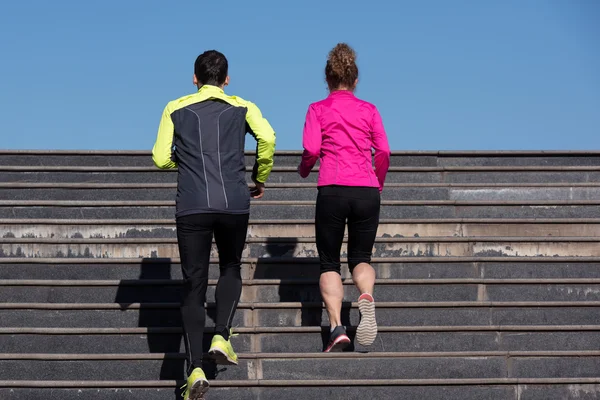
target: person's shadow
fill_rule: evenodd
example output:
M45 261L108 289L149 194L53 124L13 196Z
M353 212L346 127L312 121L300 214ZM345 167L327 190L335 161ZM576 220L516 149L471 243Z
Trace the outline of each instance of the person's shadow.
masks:
M122 280L116 294L115 302L119 304L123 312L138 312L138 327L147 328L147 343L149 353L156 353L165 354L161 362L159 380L174 380L184 383L186 362L182 346L183 339L180 307L181 299L181 274L179 265L172 265L171 260L167 258L142 258L140 266L140 274L138 280ZM203 368L210 380L216 376L216 366L205 356L206 362ZM208 348L210 340L210 335L204 334L204 348ZM175 399L180 399L181 392L178 384L174 391ZM207 310L210 318L211 309ZM212 332L209 327L208 333Z
M319 285L320 270L318 257L295 257L302 244L294 237L287 238L267 238L264 250L267 254L259 255L253 279L281 279L278 291L280 302L300 303L300 326L316 326L321 328L322 350L326 348L329 337L329 330L327 314L323 309L322 300ZM342 324L350 326L350 302L344 302L342 308ZM354 334L351 329L348 334L353 341ZM354 346L349 346L348 351L352 351Z

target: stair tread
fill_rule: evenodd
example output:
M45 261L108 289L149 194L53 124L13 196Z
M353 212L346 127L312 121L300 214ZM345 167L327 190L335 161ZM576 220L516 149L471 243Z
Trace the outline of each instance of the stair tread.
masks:
M446 171L451 172L511 172L520 171L527 172L550 171L554 172L567 171L571 172L576 171L600 171L600 166L580 166L582 165L570 166L528 165L526 166L393 166L389 167L389 173L400 172L442 172ZM176 172L177 168L162 170L151 165L145 166L82 166L62 165L56 166L30 165L24 166L16 165L0 165L0 171L11 172L123 172L154 172L163 173ZM286 172L297 173L297 167L291 166L273 166L272 172ZM251 173L252 167L246 165L246 171ZM318 172L320 167L316 166L312 172Z
M424 385L461 385L528 384L600 384L600 377L571 377L569 378L471 378L441 379L358 379L330 380L267 380L263 379L233 380L216 380L211 382L211 386L216 387L282 386L401 386L408 385L413 386ZM0 387L17 388L62 388L66 387L81 388L123 388L130 387L134 388L149 387L173 387L183 382L176 380L117 381L79 380L58 381L24 380L11 380L9 381L0 381Z
M366 385L377 395L389 398L440 398L465 391L465 398L516 398L522 393L533 398L559 398L574 387L600 388L598 339L600 328L595 316L600 309L600 274L595 272L600 263L600 220L598 191L600 187L600 151L394 151L386 192L383 196L380 233L375 255L395 255L373 258L380 289L379 316L380 340L371 348L338 354L318 352L329 331L317 287L318 258L282 256L260 258L264 244L282 248L284 256L286 244L301 244L299 255L314 254L313 211L316 174L302 182L295 172L300 151L278 151L267 200L253 201L247 251L242 265L244 291L235 320L240 367L211 381L216 397L229 396L228 388L248 388L234 391L241 398L297 398L330 387L354 397ZM48 394L48 398L76 398L92 394L99 399L111 389L111 398L146 395L150 398L168 398L184 373L178 297L181 274L178 258L141 258L134 255L166 256L177 255L173 213L176 170L160 171L152 165L150 151L0 151L1 191L2 255L19 255L0 258L0 287L4 288L0 311L6 323L0 328L1 352L0 397L18 398ZM344 315L350 338L354 337L358 315L355 292L344 264ZM214 303L208 301L209 317L204 342L211 341ZM436 245L439 250L424 257L416 249ZM88 258L84 255L126 255L132 258ZM211 300L217 275L211 268L209 295ZM375 376L388 379L345 379L350 370L360 378ZM77 380L80 371L96 371L98 375L84 374L92 380ZM155 294L158 284L165 288L159 297ZM246 152L247 165L255 152Z
M595 285L600 284L600 278L521 278L517 279L505 278L477 278L421 279L417 278L411 279L393 279L381 278L376 280L376 285L428 285L451 284L509 284L513 285L528 284L586 284ZM79 280L75 279L67 280L41 279L30 280L26 279L0 279L0 286L67 286L78 287L101 286L145 286L180 285L183 281L179 279L147 279L125 280ZM242 280L243 286L264 286L285 284L286 285L297 285L318 284L318 278L293 278L291 279L248 279ZM352 279L343 279L342 284L347 285L354 285ZM209 285L216 285L219 280L209 279Z
M429 236L425 237L377 237L375 243L414 243L425 242L429 243L444 242L549 242L600 242L600 237L578 236ZM165 238L157 237L155 238L4 238L0 239L0 243L19 243L26 244L30 243L53 244L136 244L154 244L158 243L163 244L177 244L177 238ZM269 244L308 243L315 243L316 237L257 237L255 236L246 238L246 243L263 243L268 242ZM343 242L348 242L346 237Z
M600 262L600 256L576 257L572 256L558 257L544 257L530 256L526 257L466 256L429 257L421 256L407 256L405 257L380 257L371 259L373 264L382 263L430 263L434 262L445 263L488 262L508 262L512 263L525 262L529 263L542 262L563 263L567 262L571 263L586 262ZM72 257L53 258L31 257L0 257L0 265L12 263L57 264L113 264L117 263L130 264L139 264L143 260L147 263L163 263L167 262L176 263L180 263L180 258L80 258ZM256 263L258 262L271 264L284 263L288 264L303 263L318 263L318 259L305 257L283 257L253 258L242 258L242 263ZM210 263L218 263L218 258L210 259ZM341 263L347 263L347 259L341 257Z
M433 301L429 302L376 302L377 309L398 308L483 308L489 307L522 308L540 308L563 307L567 308L588 307L600 307L600 301L527 301L472 301L440 302ZM126 307L118 303L0 303L0 310L119 310L136 310L141 308L180 309L180 303L128 303ZM316 302L282 302L274 303L262 302L250 303L240 302L237 309L279 309L322 308L324 303ZM350 306L354 309L358 307L358 302L343 302L342 307L346 308ZM214 307L216 303L208 302L206 307Z
M479 325L470 325L456 326L378 326L378 332L456 332L479 331L515 331L524 332L567 331L600 331L600 325ZM181 328L169 327L162 327L112 328L42 328L20 327L0 327L0 334L37 334L60 335L82 335L103 334L107 335L156 333L181 332ZM260 327L240 327L235 329L235 333L244 334L269 333L320 333L325 329L330 329L326 326L274 327L258 326ZM353 331L356 327L348 327L348 331Z
M533 357L537 358L546 357L600 357L600 350L560 351L549 351L465 351L443 352L351 352L326 353L322 352L292 353L266 353L262 352L248 353L237 353L239 359L259 360L264 359L274 360L279 359L344 359L383 358L460 358L483 357L517 357L526 358ZM70 361L81 360L85 361L138 360L162 360L166 358L186 358L185 353L122 353L118 354L104 353L0 353L0 360L27 360Z
M459 218L435 219L431 218L423 219L397 218L395 219L381 219L379 224L429 224L433 225L448 224L488 224L492 225L511 224L586 224L600 224L600 218L512 218L508 219L496 218ZM56 225L169 225L175 228L175 219L73 219L68 219L12 218L10 219L0 219L0 224L8 225L31 224ZM287 224L296 225L308 224L309 225L314 225L314 219L290 219L254 220L250 219L250 225L283 225Z
M393 182L386 184L385 188L467 188L472 189L505 188L575 188L600 187L600 182L575 182L571 183L565 182L519 183L492 183L488 182L476 183L447 182L433 183L398 183ZM178 183L134 183L130 182L118 183L84 182L0 182L0 188L47 189L176 189ZM269 183L266 189L278 189L317 188L317 182L307 183L292 182L284 183L274 182L276 183Z
M136 207L171 207L175 205L175 200L91 200L0 200L0 207L125 207L129 206ZM525 205L562 205L566 206L573 205L600 205L600 199L592 200L381 200L381 206L401 206L405 205L420 206L440 206L461 205L465 206L508 205L520 206ZM256 206L314 206L317 200L264 200L251 200L252 204Z

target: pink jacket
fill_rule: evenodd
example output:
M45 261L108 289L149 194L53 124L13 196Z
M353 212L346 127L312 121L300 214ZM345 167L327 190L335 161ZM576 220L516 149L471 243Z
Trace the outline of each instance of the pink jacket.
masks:
M304 154L298 170L303 179L308 176L319 158L321 159L318 187L331 185L377 187L382 191L389 167L390 155L389 145L380 114L375 106L354 96L351 91L334 91L325 99L310 105L306 117L303 135ZM372 149L375 149L375 171L373 170Z

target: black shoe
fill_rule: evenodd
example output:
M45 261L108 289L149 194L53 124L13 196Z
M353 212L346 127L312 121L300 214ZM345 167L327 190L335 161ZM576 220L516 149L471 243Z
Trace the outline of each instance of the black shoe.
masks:
M341 326L337 326L331 334L329 342L324 352L340 352L344 350L351 342L348 336L347 336L345 327Z

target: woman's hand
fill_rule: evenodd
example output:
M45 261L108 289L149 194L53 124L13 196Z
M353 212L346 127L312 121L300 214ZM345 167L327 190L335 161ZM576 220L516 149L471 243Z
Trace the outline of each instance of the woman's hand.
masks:
M307 178L310 173L310 171L307 173L303 173L303 171L302 164L298 166L297 171L299 175L303 178Z

